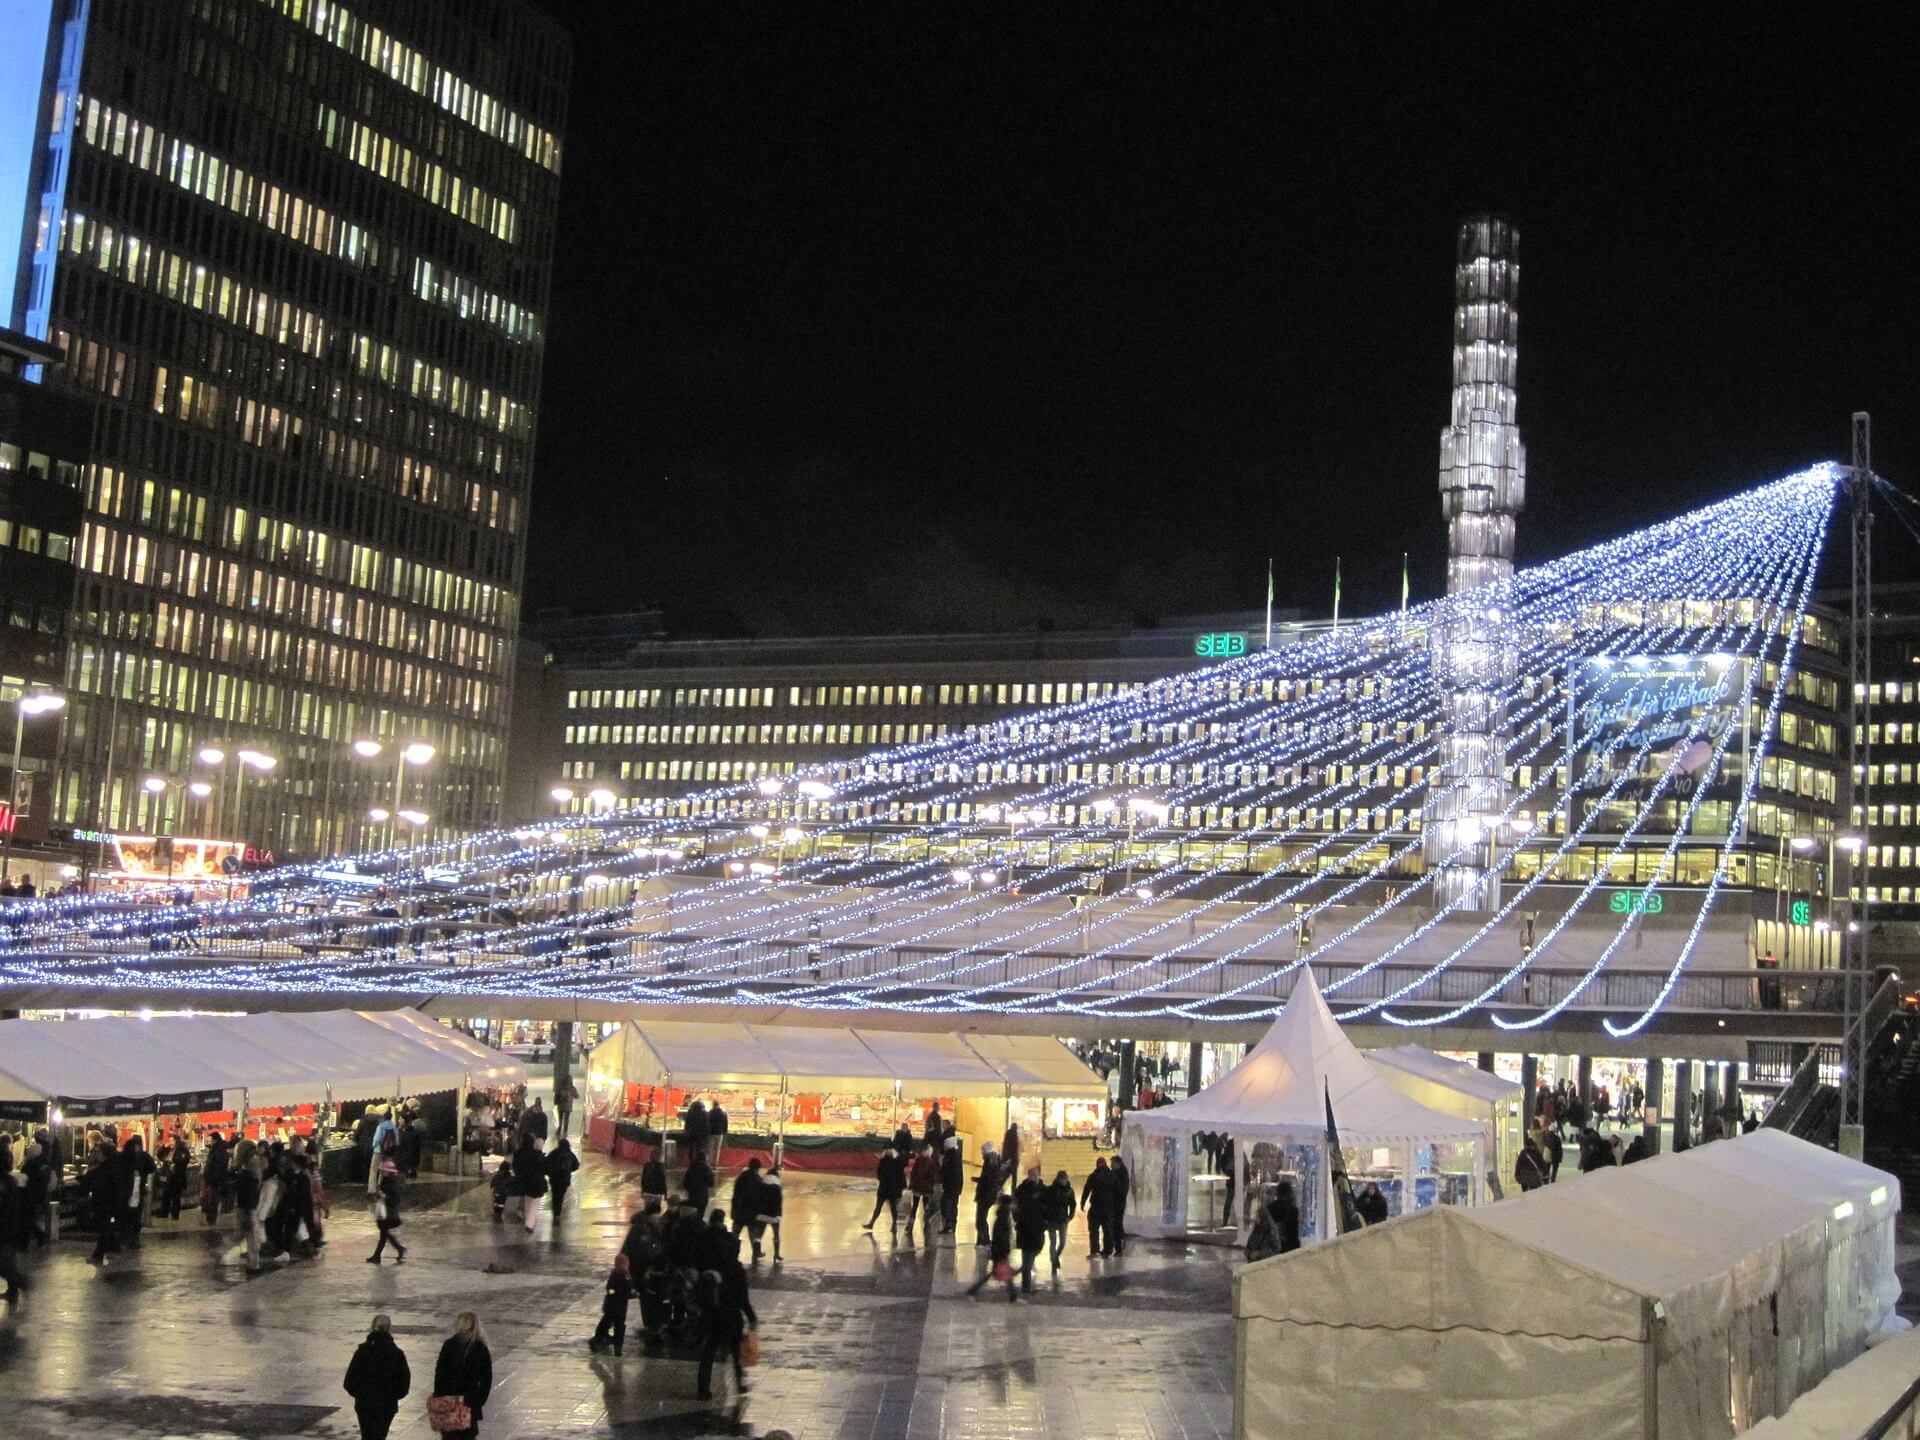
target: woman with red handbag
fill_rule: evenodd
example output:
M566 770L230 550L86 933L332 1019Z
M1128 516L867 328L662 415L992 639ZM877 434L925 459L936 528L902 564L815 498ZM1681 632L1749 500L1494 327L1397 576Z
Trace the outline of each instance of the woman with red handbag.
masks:
M484 1404L490 1393L492 1382L491 1355L475 1313L465 1311L456 1317L454 1333L444 1342L436 1362L432 1392L427 1404L429 1426L448 1440L476 1440Z
M968 1297L975 1297L982 1288L991 1281L1006 1284L1009 1303L1018 1300L1014 1269L1011 1263L1014 1230L1011 1198L1003 1197L998 1201L993 1222L989 1251L990 1263L988 1268L967 1291Z

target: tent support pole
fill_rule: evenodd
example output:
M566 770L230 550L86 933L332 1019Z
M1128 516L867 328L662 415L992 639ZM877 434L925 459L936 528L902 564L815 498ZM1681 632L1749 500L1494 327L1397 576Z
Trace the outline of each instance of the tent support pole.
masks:
M783 1076L779 1098L778 1128L774 1149L774 1163L776 1167L783 1164L784 1152L784 1137L788 1106L788 1089L786 1077Z

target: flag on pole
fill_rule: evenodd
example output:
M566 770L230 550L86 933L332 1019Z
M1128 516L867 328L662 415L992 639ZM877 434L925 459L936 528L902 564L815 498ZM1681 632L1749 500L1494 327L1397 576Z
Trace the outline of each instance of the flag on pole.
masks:
M1408 552L1403 552L1403 570L1402 589L1400 607L1401 615L1404 617L1408 605L1410 586Z
M1333 1194L1338 1216L1338 1233L1348 1233L1362 1229L1364 1225L1353 1196L1336 1125L1330 1093L1330 1082L1323 1081L1326 1110L1326 1125Z
M1336 570L1333 600L1333 630L1337 633L1339 621L1339 617L1341 593L1341 558L1336 555Z
M1274 595L1274 561L1270 557L1267 577L1265 631L1265 648L1271 650L1272 618Z

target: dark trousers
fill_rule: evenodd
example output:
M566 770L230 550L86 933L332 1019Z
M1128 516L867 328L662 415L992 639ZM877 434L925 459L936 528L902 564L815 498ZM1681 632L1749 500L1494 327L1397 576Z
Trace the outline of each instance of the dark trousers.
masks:
M96 1218L98 1233L93 1258L97 1260L110 1252L117 1252L120 1248L121 1213L109 1207L98 1207Z
M570 1185L566 1184L556 1184L551 1186L549 1192L551 1203L552 1212L557 1218L561 1213Z
M388 1404L364 1405L356 1401L355 1412L362 1440L386 1440L397 1411L397 1406Z
M617 1355L623 1348L627 1319L627 1308L623 1305L616 1309L611 1307L604 1309L591 1341L591 1347L597 1349L610 1341Z
M992 1201L976 1202L976 1244L983 1247L990 1245L990 1220Z
M723 1354L730 1356L736 1385L743 1390L745 1386L745 1377L740 1354L740 1338L736 1335L726 1335L710 1329L704 1333L698 1371L698 1392L701 1397L710 1397L713 1365L716 1357Z
M398 1258L405 1258L406 1248L393 1232L395 1228L389 1223L378 1223L378 1240L373 1255L377 1260L382 1254L390 1242Z
M884 1207L890 1214L890 1226L897 1227L899 1221L898 1206L898 1197L877 1198L872 1215L866 1224L866 1228L872 1228Z
M950 1190L943 1188L942 1195L941 1210L944 1234L953 1234L956 1228L960 1202L958 1187Z
M1124 1222L1124 1210L1116 1210L1108 1226L1108 1238L1113 1254L1117 1256L1123 1254L1125 1237Z
M1063 1222L1048 1229L1048 1253L1052 1271L1058 1273L1059 1262L1067 1241L1068 1225Z
M990 1259L987 1267L966 1292L970 1296L975 1295L993 1280L993 1263ZM1010 1272L1006 1284L1008 1298L1010 1302L1016 1299L1017 1293L1014 1275Z
M1019 1272L1022 1289L1029 1294L1032 1290L1034 1270L1041 1251L1038 1247L1033 1249L1023 1249L1021 1253L1022 1261Z
M124 1209L121 1214L119 1226L120 1233L126 1244L133 1248L139 1248L143 1216L141 1208L136 1206Z
M1086 1212L1090 1257L1109 1252L1111 1244L1108 1222L1104 1212L1090 1209Z

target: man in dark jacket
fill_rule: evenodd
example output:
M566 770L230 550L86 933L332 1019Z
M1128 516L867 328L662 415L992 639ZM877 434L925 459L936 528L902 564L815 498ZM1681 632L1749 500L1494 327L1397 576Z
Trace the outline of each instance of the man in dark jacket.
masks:
M525 1228L529 1233L535 1229L538 1211L538 1201L548 1189L544 1159L534 1142L532 1135L523 1131L519 1146L513 1157L513 1179L514 1193L521 1197L522 1204L521 1217Z
M1125 1234L1124 1221L1130 1193L1131 1180L1130 1171L1121 1155L1116 1154L1109 1168L1111 1183L1108 1236L1113 1256L1119 1257L1124 1253Z
M943 1236L955 1234L960 1202L965 1183L964 1167L957 1137L947 1136L941 1154L941 1173L940 1186Z
M689 1105L685 1116L684 1133L689 1169L696 1160L706 1161L710 1130L708 1112L704 1101L696 1097Z
M563 1134L556 1142L554 1148L544 1156L544 1163L551 1199L551 1210L556 1219L560 1217L567 1193L572 1183L573 1174L579 1169L579 1160L567 1138Z
M990 1218L995 1200L1001 1186L998 1160L993 1142L987 1142L983 1147L981 1170L974 1183L974 1197L976 1217L976 1246L987 1247L990 1243Z
M211 1139L203 1165L201 1197L204 1224L210 1226L216 1223L224 1192L229 1182L231 1153L224 1136L216 1132Z
M715 1175L704 1154L698 1154L689 1164L683 1178L683 1187L688 1201L698 1215L706 1214L707 1202L715 1185Z
M1113 1177L1104 1156L1098 1158L1082 1189L1081 1205L1086 1214L1089 1240L1089 1258L1112 1254L1111 1220L1113 1189Z
M708 1111L708 1128L710 1153L709 1164L717 1167L721 1162L721 1154L727 1138L731 1120L717 1098Z
M906 1162L891 1146L882 1154L876 1168L876 1203L870 1219L862 1228L871 1231L874 1227L882 1208L888 1209L890 1216L890 1231L897 1237L899 1201L906 1188L907 1178Z
M128 1177L130 1172L119 1151L103 1147L96 1155L93 1166L86 1175L85 1183L93 1221L97 1229L96 1245L90 1258L93 1263L101 1263L108 1253L119 1251L125 1204L130 1184Z
M760 1208L761 1193L763 1185L760 1160L756 1157L749 1160L747 1167L737 1176L731 1191L729 1210L732 1236L737 1254L739 1237L743 1231L754 1231ZM761 1257L761 1246L757 1232L752 1235L752 1256L757 1262Z
M698 1376L698 1399L712 1399L711 1381L714 1360L723 1354L730 1358L737 1392L744 1395L748 1388L740 1349L748 1328L757 1328L757 1314L752 1306L746 1272L735 1254L703 1278L704 1322Z
M392 1337L388 1314L375 1315L367 1338L357 1347L344 1378L344 1388L353 1398L362 1440L386 1440L400 1402L410 1391L410 1370L407 1360Z
M27 1251L34 1234L35 1222L25 1180L14 1172L11 1151L0 1151L0 1280L5 1280L6 1288L0 1299L9 1301L17 1299L29 1286L20 1267L20 1257Z
M1020 1272L1023 1293L1031 1293L1033 1288L1033 1273L1038 1257L1045 1248L1048 1225L1049 1201L1047 1188L1042 1179L1039 1164L1034 1164L1014 1193L1016 1242L1022 1257Z

